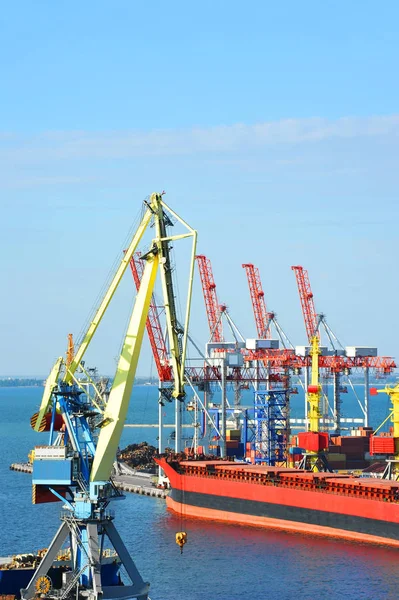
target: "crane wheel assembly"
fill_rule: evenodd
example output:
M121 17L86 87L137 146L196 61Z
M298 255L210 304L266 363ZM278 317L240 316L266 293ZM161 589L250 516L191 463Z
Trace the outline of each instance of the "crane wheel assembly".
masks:
M36 582L35 587L37 593L39 593L44 594L49 592L51 588L52 584L50 577L46 576L40 576Z

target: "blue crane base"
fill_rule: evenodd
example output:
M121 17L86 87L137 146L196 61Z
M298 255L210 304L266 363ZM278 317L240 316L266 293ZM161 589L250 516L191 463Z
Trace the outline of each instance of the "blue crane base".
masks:
M62 589L48 592L44 597L49 599L66 600L110 600L114 599L125 600L131 599L148 600L149 583L144 582L113 523L113 515L108 511L83 519L77 518L73 510L63 510L61 514L61 524L37 569L27 587L21 590L21 600L30 600L37 597L37 584L40 578L47 575L63 545L69 536L73 569L65 574ZM125 569L132 583L126 585L122 583L111 586L103 586L101 580L101 565L105 538L108 538L116 553L116 558Z

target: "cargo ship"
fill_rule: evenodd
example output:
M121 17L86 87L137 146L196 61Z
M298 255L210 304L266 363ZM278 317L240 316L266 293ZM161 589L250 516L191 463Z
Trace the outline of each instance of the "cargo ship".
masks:
M166 500L168 508L182 516L201 518L308 534L329 536L342 539L388 545L399 548L399 482L328 472L313 472L292 468L251 464L226 460L188 460L184 455L166 456L161 455L155 459L170 481L171 490Z
M45 549L35 554L23 554L0 558L0 596L7 595L20 599L20 590L27 587L45 553ZM110 550L104 550L101 565L101 575L103 585L110 586L119 586L123 585L119 574L121 564L119 558L116 553ZM54 562L48 573L52 590L61 590L63 581L63 574L71 571L71 558L69 549L66 549L63 553L58 556Z

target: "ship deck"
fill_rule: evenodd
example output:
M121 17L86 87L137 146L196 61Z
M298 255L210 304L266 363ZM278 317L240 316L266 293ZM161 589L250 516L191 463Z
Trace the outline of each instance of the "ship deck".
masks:
M187 476L250 483L265 486L269 485L300 490L306 490L352 497L377 500L382 502L399 503L399 482L372 478L364 478L352 475L326 472L310 472L293 468L278 467L263 465L250 465L246 463L239 463L224 461L198 460L183 460L176 465L178 472Z

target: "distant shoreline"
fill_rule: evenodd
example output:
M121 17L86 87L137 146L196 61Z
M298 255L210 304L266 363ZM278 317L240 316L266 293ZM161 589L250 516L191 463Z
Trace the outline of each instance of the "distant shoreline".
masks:
M9 378L5 379L0 379L0 389L29 388L44 388L45 383L45 379L23 378ZM142 379L134 382L134 386L138 386L157 387L159 383L149 383L148 380Z
M42 388L45 386L42 384L38 385L0 385L0 389L18 389L37 388Z

